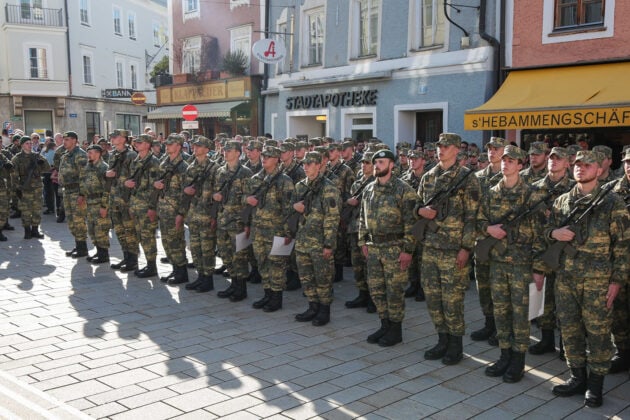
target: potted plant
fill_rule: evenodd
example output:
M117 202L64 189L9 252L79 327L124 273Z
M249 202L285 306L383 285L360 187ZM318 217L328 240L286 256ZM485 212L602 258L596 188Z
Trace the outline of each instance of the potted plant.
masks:
M242 50L228 51L223 57L221 69L223 73L224 72L232 76L242 76L246 74L248 67L248 59L245 53Z

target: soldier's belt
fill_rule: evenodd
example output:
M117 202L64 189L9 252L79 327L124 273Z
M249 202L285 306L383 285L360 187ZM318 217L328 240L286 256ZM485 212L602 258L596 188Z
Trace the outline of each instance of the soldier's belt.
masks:
M403 233L397 233L399 234L394 234L376 235L368 234L368 241L378 244L395 241L399 240L403 238Z

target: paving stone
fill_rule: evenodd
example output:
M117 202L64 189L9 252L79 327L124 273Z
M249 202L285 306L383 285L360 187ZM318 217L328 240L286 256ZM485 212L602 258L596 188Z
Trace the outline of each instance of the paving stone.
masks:
M145 419L158 420L171 418L183 413L182 412L162 402L156 402L151 404L139 407L138 408L114 415L110 418L117 420L130 420Z
M229 399L225 401L213 404L207 407L206 410L221 417L234 413L237 413L247 409L252 406L259 405L262 401L249 395L245 395L238 397Z
M201 389L181 395L176 396L163 400L166 403L179 409L184 412L195 410L215 404L229 399L228 396L219 392L207 388L205 389Z

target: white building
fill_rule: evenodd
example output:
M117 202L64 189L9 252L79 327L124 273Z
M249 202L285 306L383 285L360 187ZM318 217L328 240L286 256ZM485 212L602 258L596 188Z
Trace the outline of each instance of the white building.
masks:
M82 139L90 139L95 134L104 135L115 128L125 128L137 133L141 131L145 123L148 106L155 104L155 95L148 74L152 68L167 52L167 10L165 0L8 0L1 17L0 48L4 52L0 56L0 122L11 129L20 128L29 133L35 131L45 132L76 131ZM135 92L143 92L146 97L146 105L134 105L129 97Z

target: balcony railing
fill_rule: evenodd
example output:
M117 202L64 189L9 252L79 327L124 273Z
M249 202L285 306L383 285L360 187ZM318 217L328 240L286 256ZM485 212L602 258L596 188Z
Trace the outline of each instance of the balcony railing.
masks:
M64 25L62 9L33 8L25 4L21 5L11 5L7 4L5 7L6 22L10 24L18 24L31 25L46 26L63 27Z

